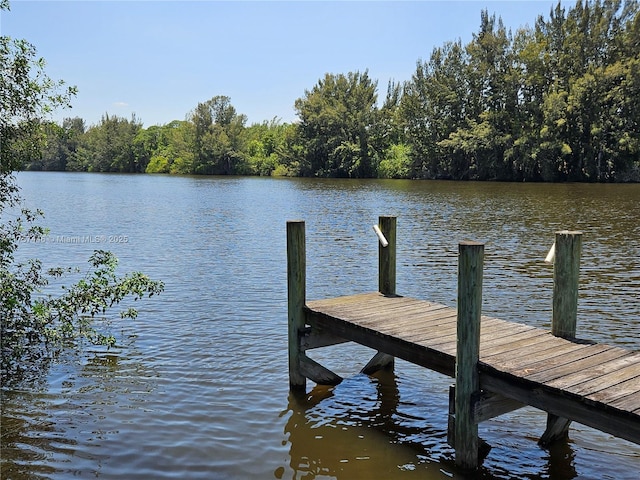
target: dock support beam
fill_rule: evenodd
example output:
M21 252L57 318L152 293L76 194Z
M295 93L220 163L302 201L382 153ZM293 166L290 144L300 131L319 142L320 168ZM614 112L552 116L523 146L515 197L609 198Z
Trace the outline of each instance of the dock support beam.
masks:
M554 282L552 320L552 335L568 339L575 339L577 327L577 314L579 273L582 237L582 231L556 231L555 237ZM546 429L538 443L542 446L547 446L558 440L565 439L568 435L568 431L571 421L548 412Z
M474 405L480 394L478 364L479 358L481 315L484 245L476 242L460 242L459 247L457 337L455 392L454 407L455 415L454 436L455 462L458 467L467 470L475 470L479 463L479 455L478 426L475 420Z
M304 355L301 345L301 337L305 324L304 308L306 301L306 250L305 227L304 221L287 221L287 272L288 294L288 348L290 389L306 391L306 377L302 374L301 361Z
M397 217L393 216L380 216L378 226L387 244L379 242L378 251L378 274L379 292L386 296L396 296L396 241ZM370 375L381 369L393 370L395 361L393 356L382 352L378 351L362 369L361 373Z

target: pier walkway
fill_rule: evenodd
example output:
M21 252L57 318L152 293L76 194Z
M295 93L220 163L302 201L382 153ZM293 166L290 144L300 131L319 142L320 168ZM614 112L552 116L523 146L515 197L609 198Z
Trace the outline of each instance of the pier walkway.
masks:
M482 462L476 426L483 421L527 405L548 412L546 429L540 441L544 445L565 437L572 420L640 445L640 353L609 345L589 343L575 339L575 320L577 304L577 284L581 239L580 232L557 232L554 268L554 309L552 331L484 316L480 312L482 279L483 245L475 242L460 243L458 290L458 309L432 302L401 296L395 293L395 217L380 217L380 225L376 230L380 238L379 277L380 291L306 302L304 222L288 222L289 352L290 385L293 390L306 389L306 378L320 384L338 384L342 378L305 355L306 350L353 341L378 351L362 371L370 374L381 368L392 368L396 357L456 379L450 393L449 420L449 441L455 448L457 465L465 469L474 469Z

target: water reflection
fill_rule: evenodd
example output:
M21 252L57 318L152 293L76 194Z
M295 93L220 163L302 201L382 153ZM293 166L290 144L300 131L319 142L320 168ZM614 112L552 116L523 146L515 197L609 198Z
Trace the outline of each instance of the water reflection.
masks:
M455 470L453 451L446 443L446 400L438 399L440 410L424 405L416 406L411 395L403 400L398 378L393 372L381 371L372 376L358 375L348 378L337 387L315 386L307 394L290 393L288 409L281 415L287 418L284 431L290 457L288 465L279 467L273 472L276 478L312 479L317 478L352 479L381 479L394 478L401 474L403 478L439 479L446 478L492 480L517 478L535 480L550 478L558 480L570 480L578 477L575 465L575 451L572 442L560 442L545 451L536 445L537 437L530 435L521 438L522 445L513 440L522 434L496 422L492 425L483 424L483 432L497 448L478 472L470 476ZM421 411L435 418L417 416L416 411ZM531 421L526 412L523 417L525 426ZM420 392L429 386L414 386ZM532 461L532 457L540 457L538 461Z
M284 430L289 446L291 478L321 478L356 479L393 478L402 472L404 478L444 478L461 478L437 463L443 459L438 449L431 450L435 439L442 440L443 433L430 425L427 419L417 417L405 411L410 405L401 400L397 379L394 373L389 371L381 371L372 376L360 374L347 379L336 387L315 386L308 394L290 393L289 406L284 415L288 417ZM281 467L274 473L280 479L286 470ZM435 461L434 456L441 457Z

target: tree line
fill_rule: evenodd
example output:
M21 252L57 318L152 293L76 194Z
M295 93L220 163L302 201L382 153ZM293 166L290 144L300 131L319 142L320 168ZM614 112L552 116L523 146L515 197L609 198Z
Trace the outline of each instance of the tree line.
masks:
M105 114L97 125L88 127L81 118L66 118L62 124L46 124L47 147L42 157L26 166L30 169L83 171L199 174L272 175L369 178L437 178L473 180L622 182L640 180L640 14L637 0L579 1L567 10L558 2L547 17L539 16L533 26L522 27L513 33L494 15L482 10L479 29L465 46L459 39L434 48L427 60L418 60L411 79L401 83L391 81L381 102L378 97L378 82L369 76L368 71L326 75L294 102L298 121L284 124L277 119L247 126L247 117L235 110L229 97L219 95L199 104L181 120L145 128L134 115L129 119Z

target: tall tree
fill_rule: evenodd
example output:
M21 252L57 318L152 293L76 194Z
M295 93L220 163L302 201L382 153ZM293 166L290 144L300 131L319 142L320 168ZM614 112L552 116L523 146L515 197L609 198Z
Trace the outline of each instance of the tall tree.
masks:
M97 125L90 127L82 137L74 167L80 170L99 172L124 172L133 173L144 172L147 164L142 164L136 154L134 147L134 139L142 127L142 123L133 114L130 120L119 116L104 114Z
M235 174L244 173L246 169L246 164L243 152L243 136L245 124L247 119L245 115L237 113L228 96L217 96L205 102L199 103L195 110L190 114L189 119L195 126L195 134L194 138L195 154L193 173L204 174Z
M377 82L372 80L366 72L350 72L346 75L342 74L327 74L310 90L305 91L305 96L296 100L295 107L300 120L299 126L300 138L304 144L305 156L299 173L306 176L365 177L375 176L377 156L370 138L377 116Z
M449 154L462 159L462 166L453 172L456 177L475 179L510 179L512 167L511 163L512 159L507 153L513 145L513 120L517 118L516 111L518 92L517 76L513 68L514 64L511 48L511 36L507 32L501 20L484 10L481 14L480 31L466 47L467 57L467 79L469 97L465 109L465 125L461 125L444 140L439 143Z
M446 140L450 134L463 127L467 115L469 111L470 91L467 66L468 56L460 41L446 43L441 47L434 48L428 62L419 61L411 80L405 85L404 94L401 103L401 112L413 158L412 175L423 178L458 177L460 172L467 169L461 165L465 160L455 153L446 154L440 142Z
M69 169L73 170L77 160L77 152L86 128L84 120L78 117L64 119L61 126L53 122L49 122L45 124L45 143L42 153L41 158L32 159L25 167L30 170L63 171Z

